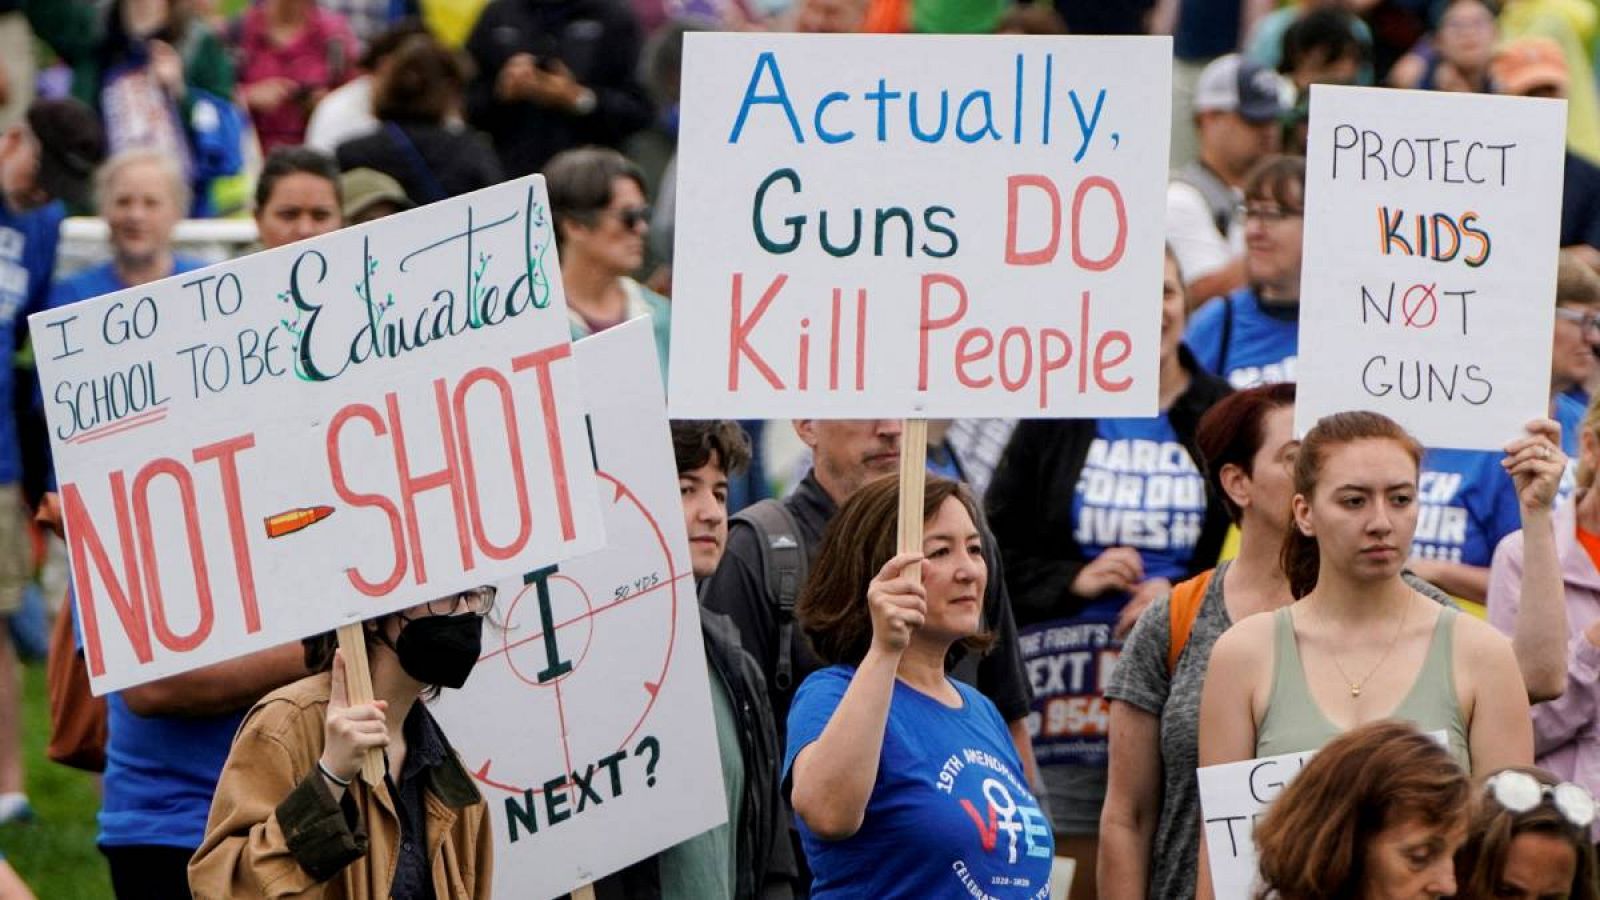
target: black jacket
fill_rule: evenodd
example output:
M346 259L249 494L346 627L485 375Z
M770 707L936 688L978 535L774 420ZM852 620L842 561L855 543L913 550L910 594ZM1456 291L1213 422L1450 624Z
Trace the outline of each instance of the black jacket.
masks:
M640 28L630 6L621 0L493 0L481 14L465 45L477 68L467 96L468 120L491 136L508 178L538 172L549 158L560 151L590 144L617 147L625 137L651 124L652 106L635 77L642 44ZM539 59L560 59L580 84L594 92L597 106L583 115L522 102L502 103L493 91L503 65L513 56L524 51Z
M732 826L737 855L737 900L789 900L796 895L797 866L777 780L783 752L778 739L764 677L757 662L740 647L738 630L728 617L701 608L700 616L709 674L725 687L735 716L745 775L739 814ZM595 883L596 900L660 900L659 857L651 857Z
M453 129L432 123L389 121L382 123L371 133L344 142L336 148L336 158L342 172L363 167L375 169L396 179L412 202L422 205L498 184L506 179L493 149L482 136L470 130Z
M1095 418L1020 421L996 470L986 496L988 516L1001 550L1017 624L1025 626L1070 615L1092 598L1074 596L1069 587L1088 562L1074 536L1072 498L1098 428ZM1180 345L1180 360L1192 378L1188 389L1176 399L1168 414L1174 430L1194 461L1202 458L1193 440L1200 416L1231 390L1225 381L1204 371L1186 347ZM1214 566L1230 523L1220 499L1209 496L1204 522L1194 550L1191 575Z

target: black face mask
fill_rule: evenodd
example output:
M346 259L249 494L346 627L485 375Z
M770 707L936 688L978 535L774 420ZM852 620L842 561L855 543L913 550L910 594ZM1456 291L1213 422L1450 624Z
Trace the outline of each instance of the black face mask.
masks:
M452 615L448 616L427 616L409 621L402 627L394 648L403 670L411 677L426 684L458 689L463 686L481 653L482 615Z

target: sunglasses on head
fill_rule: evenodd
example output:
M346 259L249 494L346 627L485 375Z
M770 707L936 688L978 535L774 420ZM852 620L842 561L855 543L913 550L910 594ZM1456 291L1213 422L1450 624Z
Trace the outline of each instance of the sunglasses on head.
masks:
M1584 788L1571 782L1549 785L1524 772L1508 770L1496 773L1486 780L1485 789L1501 807L1513 813L1522 814L1535 809L1548 798L1555 809L1575 828L1588 829L1596 817L1596 805L1593 796Z

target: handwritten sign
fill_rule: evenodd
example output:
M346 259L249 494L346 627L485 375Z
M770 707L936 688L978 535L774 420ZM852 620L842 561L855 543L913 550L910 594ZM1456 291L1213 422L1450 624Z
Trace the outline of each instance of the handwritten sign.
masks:
M1254 825L1281 791L1316 753L1310 751L1198 768L1197 773L1202 811L1202 820L1214 893L1217 900L1247 900L1252 897L1257 874L1257 855L1253 837Z
M1496 450L1547 409L1566 115L1563 101L1448 93L1319 86L1313 87L1306 185L1296 423L1301 433L1329 413L1355 408L1375 409L1401 422L1427 446Z
M60 488L72 572L92 687L97 694L219 661L564 559L603 542L543 181L536 176L30 318Z
M1018 417L1153 415L1156 411L1160 279L1167 168L1170 41L1165 38L1038 38L690 34L685 41L670 405L673 416Z
M494 619L503 626L486 631L485 653L463 692L446 692L435 710L488 800L495 836L495 896L546 898L564 893L724 822L726 807L693 579L650 321L639 318L573 345L587 399L608 542L604 549L501 584Z

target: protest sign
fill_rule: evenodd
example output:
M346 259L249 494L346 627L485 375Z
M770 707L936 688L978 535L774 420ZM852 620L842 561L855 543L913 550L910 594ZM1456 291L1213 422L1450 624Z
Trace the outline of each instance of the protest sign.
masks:
M674 416L1043 417L1155 415L1168 132L1170 42L1165 38L691 34L686 37L678 176L670 407Z
M1345 409L1371 409L1395 418L1430 448L1497 449L1521 433L1524 422L1547 414L1566 115L1564 102L1468 94L1318 86L1313 86L1306 184L1296 427L1303 434L1319 417Z
M603 549L501 584L483 656L463 691L446 693L434 710L487 798L495 839L494 896L544 898L559 895L720 824L727 819L723 785L683 515L650 321L637 319L573 345L586 395L608 542Z
M569 339L569 327L542 179L532 176L407 213L34 316L30 321L57 472L73 579L92 687L99 694L240 655L558 561L604 542Z
M1204 831L1214 895L1218 900L1247 900L1253 896L1253 887L1257 877L1257 856L1253 836L1254 824L1284 787L1316 752L1310 751L1197 768Z

